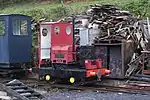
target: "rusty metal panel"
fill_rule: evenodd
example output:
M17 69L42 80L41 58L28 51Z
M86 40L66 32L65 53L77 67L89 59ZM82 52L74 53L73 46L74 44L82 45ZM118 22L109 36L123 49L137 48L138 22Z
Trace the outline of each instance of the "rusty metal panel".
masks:
M107 57L108 55L108 51L107 46L96 46L95 49L94 54L96 59L101 59L102 61L102 66L105 68L107 68L108 64L107 66L108 62L107 64L108 60L107 62L108 59Z
M126 71L128 68L127 64L129 63L134 52L134 45L132 41L130 42L124 41L120 41L120 43L114 43L116 42L110 43L112 42L108 43L106 42L100 43L95 45L95 50L94 54L96 58L98 58L102 59L103 63L103 67L108 68L110 71L111 69L111 74L108 76L111 78L125 78L125 75Z
M90 59L95 59L95 56L93 54L94 50L93 52L93 46L81 46L79 52L81 53L78 54L79 60L81 66L84 66L85 63L84 62L85 60Z
M122 52L122 50L121 45L117 45L115 46L111 46L107 47L109 48L109 69L111 72L110 77L113 78L120 78L124 76L123 71L123 67L124 67L123 63L124 63L122 60L122 55L123 57Z

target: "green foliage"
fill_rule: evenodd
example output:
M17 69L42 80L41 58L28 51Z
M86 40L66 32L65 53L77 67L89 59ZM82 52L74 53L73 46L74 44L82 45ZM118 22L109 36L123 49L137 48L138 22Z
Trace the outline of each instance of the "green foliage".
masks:
M37 21L41 19L42 18L50 19L57 20L63 17L70 15L70 11L69 10L66 6L61 5L57 6L53 8L46 9L42 8L37 8L26 10L20 13L28 15L34 17L32 18L37 20Z
M72 14L76 14L81 13L86 11L89 6L89 5L96 4L114 4L126 10L128 10L136 14L136 15L140 15L142 17L150 16L150 0L96 0L89 2L77 2L69 4L59 4L61 3L54 4L56 3L50 4L42 4L32 1L46 1L44 0L9 0L3 0L1 1L13 2L18 3L20 4L15 4L4 9L0 10L0 13L8 14L13 13L22 14L31 16L35 19L38 20L42 18L47 18L45 19L51 20L49 19L57 20L64 17L68 16ZM62 0L49 0L52 1L59 2ZM30 1L31 2L26 2L26 1ZM19 3L21 1L22 4ZM25 2L27 3L22 3Z
M150 1L148 0L140 0L136 1L131 1L126 4L123 8L127 9L127 10L131 11L136 15L141 17L145 17L149 16L150 18Z
M34 8L36 9L31 9L23 11L22 14L25 13L25 14L33 17L33 19L40 20L40 18L44 17L44 14L42 9L38 9Z
M61 5L55 8L51 9L51 14L52 14L51 18L55 20L58 19L62 18L63 17L69 16L70 14L70 9L68 9L65 5Z
M14 4L20 4L21 2L21 4L25 2L31 2L31 0L0 0L0 8L6 7L11 5Z

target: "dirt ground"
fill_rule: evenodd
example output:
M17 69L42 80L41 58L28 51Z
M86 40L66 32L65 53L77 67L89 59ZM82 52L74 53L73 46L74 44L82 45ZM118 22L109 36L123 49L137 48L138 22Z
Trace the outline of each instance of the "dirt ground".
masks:
M65 89L53 89L48 92L46 92L39 90L38 91L44 94L46 98L43 100L150 100L150 93L144 94L137 94L121 93L105 92L101 92L99 91L95 92L91 91L78 91L80 90L73 91L72 89L72 91Z

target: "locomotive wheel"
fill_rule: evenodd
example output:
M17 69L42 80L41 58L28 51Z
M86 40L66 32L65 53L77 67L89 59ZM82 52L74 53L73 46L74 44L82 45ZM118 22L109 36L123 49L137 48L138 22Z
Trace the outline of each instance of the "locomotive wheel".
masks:
M51 80L51 76L50 75L46 75L45 78L46 81L50 81Z
M46 74L44 78L46 82L50 84L54 84L57 83L58 80L50 75L48 73L47 76Z
M83 83L81 79L77 79L74 77L70 77L69 79L69 83L75 86L81 85Z
M72 84L76 83L76 79L74 77L70 77L69 80L70 83Z

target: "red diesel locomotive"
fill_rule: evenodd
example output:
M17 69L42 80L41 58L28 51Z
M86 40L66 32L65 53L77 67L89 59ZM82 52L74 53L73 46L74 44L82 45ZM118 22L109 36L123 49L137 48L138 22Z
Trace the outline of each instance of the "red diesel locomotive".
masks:
M86 52L87 48L93 48L91 47L93 46L81 46L80 43L76 42L78 41L78 36L80 32L78 28L77 30L74 26L74 17L73 20L70 24L70 22L43 22L39 25L40 27L39 37L40 45L38 51L38 57L39 61L38 65L40 78L43 78L49 81L52 79L65 79L69 80L70 83L80 82L84 82L88 80L89 79L95 79L95 76L98 80L99 79L104 75L108 75L110 72L107 68L103 68L101 59L97 59L85 57L83 57ZM92 49L90 49L92 54Z

